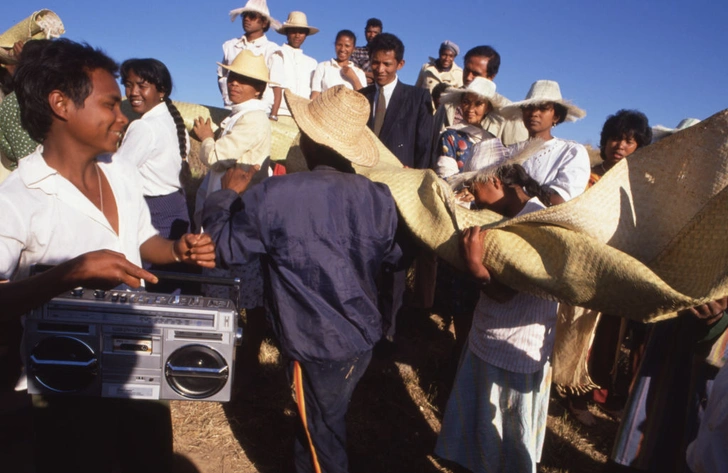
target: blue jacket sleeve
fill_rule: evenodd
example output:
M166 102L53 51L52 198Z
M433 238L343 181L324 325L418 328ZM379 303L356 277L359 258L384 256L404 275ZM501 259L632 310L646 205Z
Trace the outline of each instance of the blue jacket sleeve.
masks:
M261 185L257 185L240 196L232 190L224 189L211 194L206 200L204 207L202 220L204 231L209 234L216 245L216 257L220 267L226 268L234 264L246 264L257 255L265 252L265 248L260 235L260 222L257 216L262 204L263 193Z

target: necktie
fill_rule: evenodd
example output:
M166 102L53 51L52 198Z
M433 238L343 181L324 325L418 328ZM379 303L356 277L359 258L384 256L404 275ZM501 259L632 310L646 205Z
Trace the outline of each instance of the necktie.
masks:
M383 123L386 112L386 102L383 91L380 87L379 91L374 120L374 126L373 130L376 135L379 136Z

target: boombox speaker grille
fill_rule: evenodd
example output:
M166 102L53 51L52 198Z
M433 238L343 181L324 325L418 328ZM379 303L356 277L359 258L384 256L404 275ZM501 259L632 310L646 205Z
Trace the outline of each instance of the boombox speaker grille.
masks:
M190 399L202 399L212 396L221 390L228 381L229 373L229 368L223 356L210 347L202 345L188 345L178 349L171 354L167 360L165 368L165 376L170 386L180 395Z
M99 372L99 364L95 352L83 341L71 336L54 336L42 340L34 347L31 353L29 370L31 375L40 383L50 390L61 393L70 393L80 391L84 389L94 382Z

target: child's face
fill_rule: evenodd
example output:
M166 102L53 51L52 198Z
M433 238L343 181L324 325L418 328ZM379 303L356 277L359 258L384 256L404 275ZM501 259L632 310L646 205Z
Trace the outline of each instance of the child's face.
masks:
M92 91L85 100L82 107L77 107L69 98L66 104L67 108L66 130L72 139L96 156L116 151L128 120L120 110L121 96L119 87L114 77L107 70L97 69L88 73L92 83Z
M481 209L485 208L496 212L501 213L504 206L504 199L505 195L504 188L500 180L496 178L491 178L486 182L473 182L470 186L470 191L473 196L476 206Z
M257 89L245 77L231 72L228 77L227 85L229 98L233 104L239 104L258 97L259 93Z

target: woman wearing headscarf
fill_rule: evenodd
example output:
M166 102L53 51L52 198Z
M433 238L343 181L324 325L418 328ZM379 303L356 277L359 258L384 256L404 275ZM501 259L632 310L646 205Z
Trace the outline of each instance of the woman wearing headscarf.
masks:
M414 86L428 89L432 95L433 90L438 84L443 83L447 84L452 87L457 88L463 86L463 71L454 61L459 54L459 49L458 45L446 39L440 46L437 59L430 57L428 62L423 65Z

